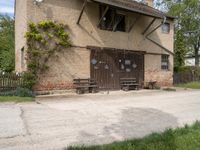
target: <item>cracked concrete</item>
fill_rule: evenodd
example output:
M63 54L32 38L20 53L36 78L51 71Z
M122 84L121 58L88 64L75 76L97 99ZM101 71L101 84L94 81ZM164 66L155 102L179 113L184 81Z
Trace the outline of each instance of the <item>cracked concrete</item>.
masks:
M27 134L25 132L25 131L22 120L21 120L20 116L21 112L19 107L15 105L4 104L0 104L0 119L1 117L0 126L0 139L7 138L7 139L23 135Z
M196 120L200 120L200 91L191 90L181 91L174 92L154 91L111 92L109 95L103 93L92 95L68 96L37 98L38 103L23 103L19 104L5 103L0 103L0 149L5 150L20 150L57 149L61 149L69 145L84 144L103 144L136 137L142 137L153 132L159 132L171 127L181 126L186 123L191 123Z
M24 116L24 111L22 106L20 106L20 108L21 112L20 117L23 122L24 127L26 132L26 135L31 135L30 130L29 132L28 124L25 117Z

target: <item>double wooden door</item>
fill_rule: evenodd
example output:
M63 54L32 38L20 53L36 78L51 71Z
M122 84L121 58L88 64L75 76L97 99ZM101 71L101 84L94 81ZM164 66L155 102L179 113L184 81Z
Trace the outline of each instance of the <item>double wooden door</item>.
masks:
M91 53L91 60L90 58L91 66L91 78L96 80L100 89L110 89L112 90L117 89L115 90L120 89L120 78L136 78L139 84L140 83L144 80L144 55L139 53L135 53L130 51L107 50L105 49L103 50L92 50Z

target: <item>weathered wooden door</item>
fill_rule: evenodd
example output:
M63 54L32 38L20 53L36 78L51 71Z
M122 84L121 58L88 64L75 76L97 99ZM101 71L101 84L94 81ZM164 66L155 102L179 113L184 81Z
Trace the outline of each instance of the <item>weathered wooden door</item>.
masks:
M100 50L95 50L91 52L91 78L95 79L97 82L100 89L115 89L118 79L119 79L118 74L116 71L118 67L115 63L114 61L114 57L112 51Z
M91 53L91 78L95 79L97 82L100 89L120 89L120 78L136 78L139 83L143 81L144 79L144 55L132 53L130 52L108 50L104 49L105 50L92 50Z
M119 64L119 77L122 78L136 78L137 82L141 85L144 80L144 55L139 53L134 53L130 51L126 51L118 54Z

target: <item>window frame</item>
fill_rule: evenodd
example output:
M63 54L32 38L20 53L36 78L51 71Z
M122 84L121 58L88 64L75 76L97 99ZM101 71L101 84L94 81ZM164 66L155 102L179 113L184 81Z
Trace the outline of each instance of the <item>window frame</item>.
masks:
M164 23L163 23L161 27L161 32L165 34L169 34L171 30L171 24L168 22ZM167 26L168 28L168 30L166 31L164 30L164 26Z
M110 11L112 11L113 14L111 14L111 18L112 16L114 20L115 21L111 22L111 27L109 28L110 27L106 27L106 23L103 23L104 20L102 20L99 26L100 29L103 30L115 32L119 31L117 32L127 32L127 25L126 18L127 18L126 14L120 13L117 11L117 9L110 7L107 13ZM121 16L123 18L118 24L119 25L123 19L123 21L124 25L123 29L121 28L122 29L118 29L117 26L115 30L113 30L113 29L115 25L116 19L117 17ZM103 17L102 16L103 10L105 10L105 5L99 5L99 19Z
M161 70L168 71L169 69L169 58L170 56L166 54L162 54L161 57ZM163 63L166 63L166 65L163 65Z

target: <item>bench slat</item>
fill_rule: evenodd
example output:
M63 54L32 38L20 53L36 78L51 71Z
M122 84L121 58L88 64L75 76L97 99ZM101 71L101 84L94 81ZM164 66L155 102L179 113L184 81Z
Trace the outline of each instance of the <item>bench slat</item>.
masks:
M139 84L121 84L124 85L138 85L139 87Z
M97 85L97 84L94 79L74 79L73 82L74 86L76 89L78 94L82 94L86 91L92 92L93 91L97 91L98 86Z

